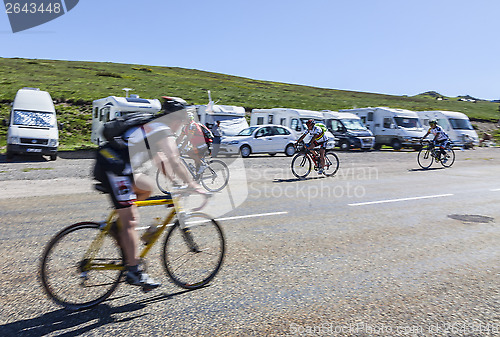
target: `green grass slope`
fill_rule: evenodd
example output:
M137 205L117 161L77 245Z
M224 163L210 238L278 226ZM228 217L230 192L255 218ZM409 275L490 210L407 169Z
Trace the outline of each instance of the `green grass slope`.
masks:
M205 104L207 100L207 90L211 90L213 98L222 104L242 106L247 109L281 107L321 110L325 109L334 110L357 107L384 106L414 110L447 110L463 112L473 119L495 121L500 118L499 105L491 102L479 101L475 103L457 101L456 97L438 101L433 95L397 96L320 88L275 82L269 82L190 69L126 64L10 58L0 58L0 119L6 118L11 103L18 89L25 87L36 87L48 91L57 103L58 119L66 125L61 134L61 144L63 149L90 147L91 105L93 100L113 95L123 96L122 87L134 88L132 92L146 98L158 98L163 95L169 95L181 97L192 104ZM5 147L6 126L0 126L0 147Z

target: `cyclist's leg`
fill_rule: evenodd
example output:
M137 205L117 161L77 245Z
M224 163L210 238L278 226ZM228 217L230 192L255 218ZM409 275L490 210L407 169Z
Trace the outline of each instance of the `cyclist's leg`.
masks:
M126 275L126 279L129 284L137 285L142 287L145 292L161 285L140 270L139 265L140 261L138 257L138 238L135 229L138 223L139 217L137 206L133 202L138 198L134 192L134 187L131 176L116 176L109 172L107 173L108 179L109 193L114 206L117 211L121 226L118 234L119 238L118 242L122 249L125 256L125 262L127 271Z
M135 229L138 223L139 217L137 206L133 205L129 207L117 209L118 214L121 222L120 237L120 241L125 257L126 265L130 267L131 266L135 266L139 264L138 253L138 238Z

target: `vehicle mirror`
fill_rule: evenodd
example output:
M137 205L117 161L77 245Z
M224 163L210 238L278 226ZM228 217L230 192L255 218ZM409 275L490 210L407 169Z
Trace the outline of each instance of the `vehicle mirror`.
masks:
M395 124L391 123L390 128L392 129L396 129L397 128Z

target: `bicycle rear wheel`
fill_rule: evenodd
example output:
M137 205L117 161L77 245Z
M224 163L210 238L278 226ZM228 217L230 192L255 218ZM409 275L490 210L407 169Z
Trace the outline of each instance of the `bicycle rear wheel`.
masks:
M434 159L429 148L422 148L419 152L417 157L417 161L420 166L424 169L428 169L432 164Z
M185 216L183 221L184 225L180 225L179 220L176 221L174 225L169 231L164 242L163 255L163 261L167 273L174 283L179 286L188 289L196 289L204 286L210 282L217 274L222 264L225 252L225 240L222 230L216 221L201 213L194 213Z
M211 192L217 192L223 189L227 184L229 180L229 170L227 166L223 161L215 159L208 162L208 166L205 168L200 177L200 181L204 188Z
M444 152L446 153L441 155L441 162L442 166L448 168L452 166L455 160L455 154L454 150L450 147L449 147L443 150L446 151Z
M338 157L335 153L331 152L326 152L325 154L325 158L324 175L327 176L332 176L338 171L339 165L339 161Z
M304 153L300 153L296 155L295 155L291 163L291 168L292 172L296 177L300 179L304 179L311 171L311 161L309 157L305 154Z
M99 224L94 222L82 222L67 227L57 234L49 243L44 252L41 265L41 280L45 291L58 305L74 310L85 309L99 304L111 295L118 285L123 272L123 253L112 237L108 235L102 236L97 242L96 239L101 232ZM95 255L92 262L100 265L109 264L117 267L113 269L98 269L84 270L89 261L89 249L94 243Z

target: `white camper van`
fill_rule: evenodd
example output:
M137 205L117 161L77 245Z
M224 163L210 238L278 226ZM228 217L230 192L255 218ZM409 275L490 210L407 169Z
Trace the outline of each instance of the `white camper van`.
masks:
M102 135L102 127L104 123L115 118L131 112L144 111L155 113L161 111L161 102L157 99L145 99L141 98L137 95L130 95L130 97L121 97L111 96L93 101L91 140L94 144L99 145L105 141Z
M55 108L50 94L37 88L23 88L18 91L13 102L11 111L8 122L7 141L7 159L11 159L16 154L32 153L45 155L49 155L51 160L56 160L57 156L58 138L58 129Z
M467 147L474 145L479 145L479 138L476 132L472 126L467 115L459 112L447 111L418 111L417 113L424 127L429 128L429 120L436 120L439 126L441 126L451 139L454 146Z
M412 147L416 149L420 148L420 139L424 136L426 131L421 124L418 116L416 112L408 110L382 107L338 110L341 112L347 112L352 113L360 117L363 122L372 132L375 137L374 149L380 149L382 145L387 145L392 147L396 150L406 147Z
M319 123L324 123L324 117L322 112L308 110L285 108L273 108L269 109L253 109L251 113L250 125L252 126L268 124L288 126L295 134L295 138L299 138L307 129L305 124L307 120L312 119ZM329 139L327 146L327 149L333 149L335 145L335 136L330 132L326 133ZM309 141L306 137L305 142Z
M196 111L198 116L199 122L211 129L215 125L216 121L220 121L220 127L224 136L233 136L237 134L242 130L248 128L248 123L245 117L245 110L243 107L224 105L215 105L211 103L207 105L196 105Z
M351 113L330 111L324 110L323 115L325 124L329 131L334 135L337 140L337 144L341 150L345 151L351 149L355 149L368 150L372 148L374 144L374 138L372 133L363 123L359 117Z

